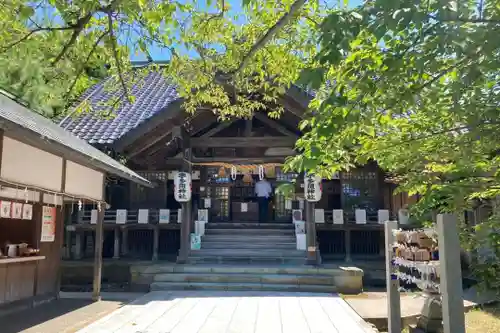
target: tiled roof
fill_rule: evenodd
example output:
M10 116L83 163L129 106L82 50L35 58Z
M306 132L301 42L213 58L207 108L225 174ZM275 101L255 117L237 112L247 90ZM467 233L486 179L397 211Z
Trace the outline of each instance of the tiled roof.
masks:
M107 107L102 103L113 97L117 97L121 92L118 88L117 91L111 92L105 88L106 80L94 86L85 92L81 99L90 102L94 110L92 114L86 114L80 117L75 117L69 116L61 121L60 126L82 139L92 144L101 144L112 143L121 137L129 131L156 114L178 98L178 95L173 84L169 83L160 73L151 70L145 77L141 83L136 85L131 89L130 94L136 98L134 104L126 103L122 103L117 110L113 112L114 117L110 119L106 119L99 115Z
M15 100L14 96L0 89L0 120L0 125L8 134L10 130L17 131L21 130L27 132L21 132L23 136L33 133L39 135L41 139L47 140L50 144L59 146L65 157L72 161L74 156L79 154L87 163L99 170L108 172L146 186L151 186L150 182L145 179L99 150L68 132L50 120L29 109Z

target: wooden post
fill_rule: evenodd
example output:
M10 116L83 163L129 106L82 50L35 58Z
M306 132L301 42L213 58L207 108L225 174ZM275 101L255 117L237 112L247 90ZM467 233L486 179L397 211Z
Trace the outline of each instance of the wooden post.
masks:
M128 255L128 229L125 227L123 227L122 230L122 240L121 244L122 250L121 249L122 256L124 256Z
M179 255L177 259L177 263L186 263L189 256L190 250L190 232L192 221L192 212L191 201L181 203L182 213L182 219L180 235L180 248ZM183 130L181 132L182 139L183 157L183 161L181 171L187 172L192 175L192 164L191 166L192 151L190 147L190 139L188 134Z
M158 258L159 242L159 238L160 230L158 225L157 224L154 228L153 235L153 251L152 260L157 262Z
M78 260L82 259L82 239L83 237L82 232L77 230L76 232L75 230L75 244L74 259Z
M305 204L306 222L306 235L307 257L307 264L312 265L316 265L318 258L317 254L316 237L316 232L314 214L314 208L315 204L306 200Z
M385 224L385 240L386 262L386 273L388 317L388 327L389 333L401 333L402 329L401 311L399 287L399 278L394 274L393 255L393 247L394 239L393 230L399 229L397 221L387 221Z
M344 230L345 244L345 260L346 262L350 262L352 261L351 254L351 230L347 228Z
M103 227L105 208L103 206L101 210L102 211L98 212L98 217L96 227L96 234L94 247L95 251L94 256L94 267L93 284L93 288L92 301L101 301L101 294L100 296L101 289L102 265L103 236L104 232Z
M114 244L113 259L119 259L120 257L120 231L119 227L115 227L114 232Z
M442 306L444 333L465 333L465 322L463 300L462 278L460 253L461 249L459 239L459 235L458 222L456 216L449 214L439 214L437 217L437 224L439 251L440 269L440 286L442 297Z

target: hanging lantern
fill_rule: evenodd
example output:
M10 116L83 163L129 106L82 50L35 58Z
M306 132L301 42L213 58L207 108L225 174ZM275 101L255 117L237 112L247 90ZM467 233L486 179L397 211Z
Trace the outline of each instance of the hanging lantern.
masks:
M264 167L261 165L260 164L258 168L259 180L263 180L264 178Z
M81 200L79 200L78 203L78 210L81 211L83 207L83 204Z
M218 176L222 178L226 176L226 172L224 167L221 167L218 172Z
M243 182L249 184L253 183L253 179L250 173L245 173L243 177Z

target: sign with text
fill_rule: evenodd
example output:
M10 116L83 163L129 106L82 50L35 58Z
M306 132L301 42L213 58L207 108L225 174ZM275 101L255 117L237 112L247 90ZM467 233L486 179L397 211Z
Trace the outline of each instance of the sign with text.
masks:
M305 199L310 202L319 202L322 196L322 191L321 184L322 180L321 177L317 176L313 174L306 174L304 178L304 189Z
M41 242L54 242L55 238L56 230L56 208L54 207L44 206L42 210L42 221L41 238Z
M174 179L174 194L176 201L181 202L187 202L191 200L191 194L192 190L191 185L191 175L186 172L177 172Z

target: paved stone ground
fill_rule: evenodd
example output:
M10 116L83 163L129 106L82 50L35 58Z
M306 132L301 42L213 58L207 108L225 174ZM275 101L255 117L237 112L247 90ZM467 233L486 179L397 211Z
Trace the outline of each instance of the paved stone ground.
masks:
M89 300L81 299L60 299L30 310L23 311L0 318L0 333L73 333L121 307L127 303L120 301L103 301L94 303Z
M162 332L177 333L330 333L370 333L375 331L355 313L340 296L333 294L301 293L267 293L261 292L195 291L173 292L159 291L149 293L83 329L78 333L158 333Z

